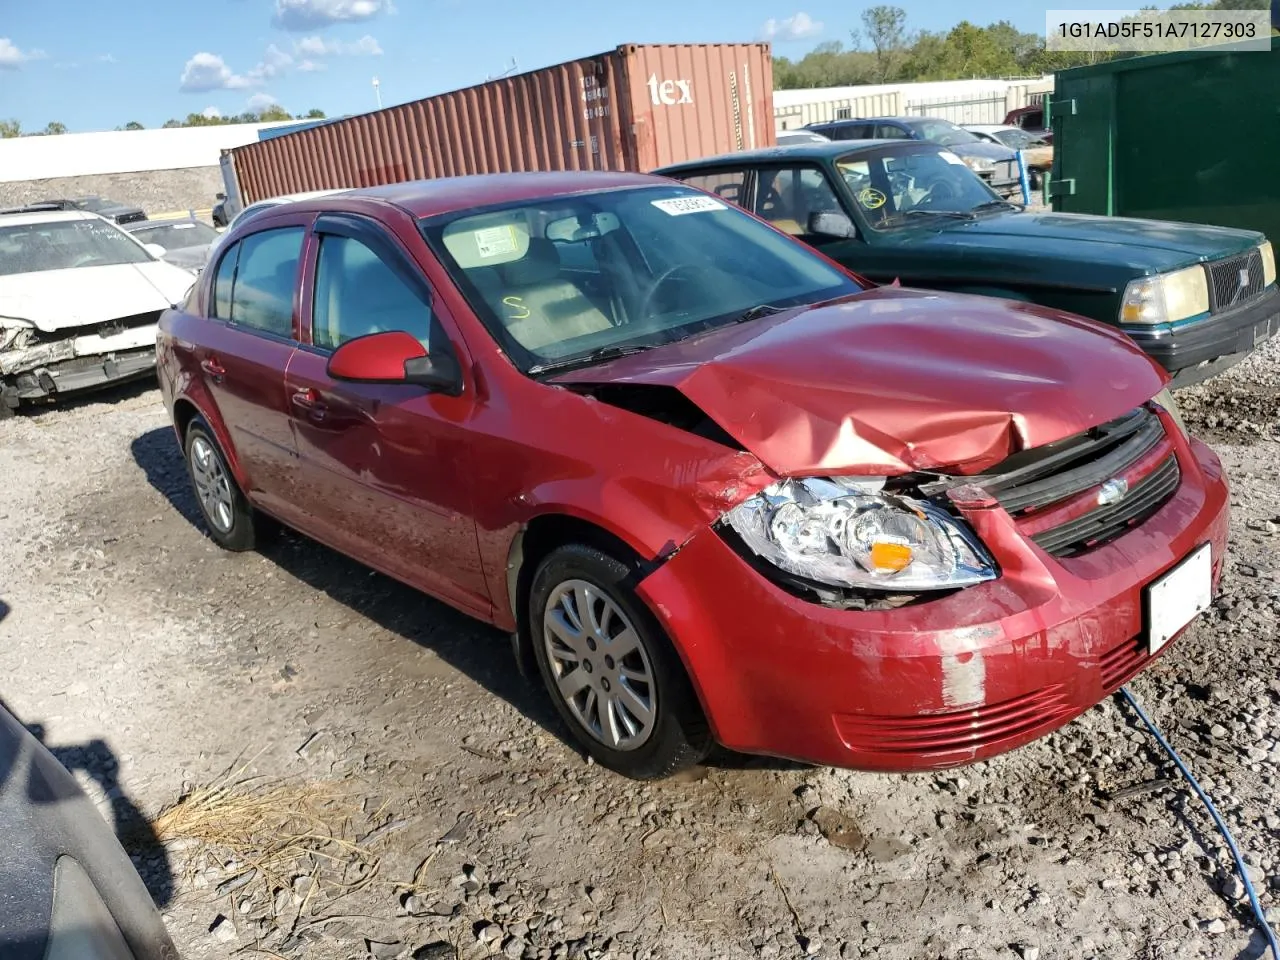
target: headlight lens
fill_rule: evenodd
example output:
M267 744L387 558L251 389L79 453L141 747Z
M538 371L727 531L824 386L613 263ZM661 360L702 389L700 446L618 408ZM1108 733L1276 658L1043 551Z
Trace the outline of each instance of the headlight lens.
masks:
M727 513L725 519L750 550L785 572L831 586L903 593L957 588L995 579L995 563L965 524L923 500L883 492L884 479L836 478L780 480Z
M1204 267L1197 265L1171 273L1141 278L1130 282L1126 287L1120 313L1120 322L1134 324L1154 324L1175 322L1209 312L1207 276Z
M1276 280L1276 269L1274 253L1272 245L1270 241L1266 241L1259 245L1259 250L1262 260L1264 272L1264 286L1268 286L1274 284Z
M980 157L963 157L963 162L972 170L976 172L985 172L994 170L994 162Z
M1153 398L1154 402L1168 413L1185 437L1188 433L1185 423L1173 397L1170 389L1167 387Z

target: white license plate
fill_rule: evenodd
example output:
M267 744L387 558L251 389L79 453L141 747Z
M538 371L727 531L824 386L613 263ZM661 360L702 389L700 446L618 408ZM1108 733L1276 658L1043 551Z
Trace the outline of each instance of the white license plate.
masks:
M1210 545L1204 544L1169 572L1146 587L1147 633L1148 652L1154 655L1199 614L1208 609L1212 600L1212 561Z

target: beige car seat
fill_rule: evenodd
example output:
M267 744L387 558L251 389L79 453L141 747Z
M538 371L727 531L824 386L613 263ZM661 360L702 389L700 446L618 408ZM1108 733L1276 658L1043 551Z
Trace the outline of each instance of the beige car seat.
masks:
M613 325L607 316L591 302L577 285L561 276L559 255L553 242L544 238L529 238L527 252L523 258L505 263L495 268L501 281L496 290L488 283L484 284L492 305L515 340L528 350L539 350L547 346L608 329Z

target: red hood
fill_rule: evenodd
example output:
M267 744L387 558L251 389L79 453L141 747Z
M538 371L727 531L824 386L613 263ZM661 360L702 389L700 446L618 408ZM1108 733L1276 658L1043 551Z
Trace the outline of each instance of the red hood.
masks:
M675 387L776 474L894 474L931 468L974 474L1018 451L1056 441L1119 416L1157 394L1166 377L1124 336L1092 321L1018 302L881 287L842 303L764 318L563 375L555 379L563 384L640 383Z

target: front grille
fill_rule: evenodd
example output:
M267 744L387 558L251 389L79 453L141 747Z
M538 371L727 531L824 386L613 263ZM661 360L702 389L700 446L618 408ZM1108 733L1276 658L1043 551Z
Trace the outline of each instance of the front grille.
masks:
M1154 514L1175 492L1181 480L1177 460L1166 438L1163 423L1153 410L1144 405L1117 419L1080 434L1012 456L985 475L968 479L988 492L1023 526L1033 541L1052 556L1065 557L1076 555L1108 542ZM1114 503L1099 503L1097 494L1105 483L1123 477L1130 486ZM928 485L921 488L927 495L933 492Z
M1180 472L1176 458L1171 453L1153 471L1132 487L1122 499L1115 503L1100 507L1083 516L1036 535L1032 539L1044 550L1054 556L1072 556L1114 539L1156 512L1176 491L1180 481Z
M1225 311L1244 304L1263 293L1265 278L1260 250L1254 249L1245 254L1206 264L1209 276L1210 306L1212 312Z
M1003 702L940 714L905 716L883 716L860 714L837 714L833 718L837 733L849 748L866 757L880 756L886 759L905 754L945 759L950 754L965 753L1010 740L1028 738L1055 726L1073 712L1066 691L1061 684L1054 684Z

